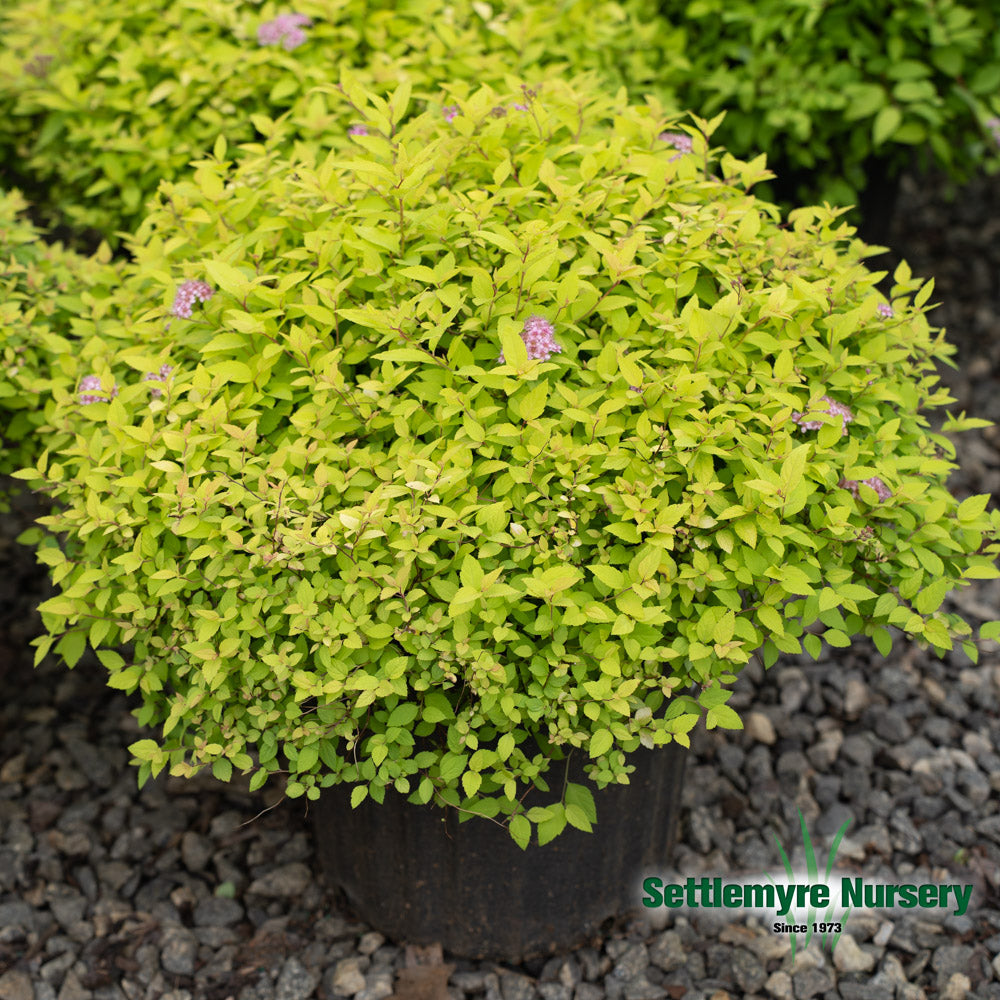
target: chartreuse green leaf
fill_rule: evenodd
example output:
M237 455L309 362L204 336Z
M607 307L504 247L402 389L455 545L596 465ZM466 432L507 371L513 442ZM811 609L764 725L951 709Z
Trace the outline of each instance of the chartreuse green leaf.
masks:
M531 824L523 814L513 816L509 824L509 831L512 838L522 850L527 848L530 841L531 833Z

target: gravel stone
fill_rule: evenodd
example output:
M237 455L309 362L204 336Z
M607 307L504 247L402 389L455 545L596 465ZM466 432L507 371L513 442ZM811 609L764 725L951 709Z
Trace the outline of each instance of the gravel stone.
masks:
M366 977L366 987L356 995L356 1000L385 1000L393 994L393 975L391 971L380 972L371 970Z
M365 979L360 969L360 959L352 957L342 959L335 968L330 984L330 990L340 996L353 996L365 988Z
M815 967L794 970L792 974L794 990L797 1000L808 1000L812 997L822 994L833 987L833 982L826 971Z
M292 956L285 961L277 980L275 987L275 1000L306 1000L314 991L319 981L319 976L314 972L306 968L296 957Z
M203 871L207 865L213 853L213 846L211 840L192 831L186 831L183 835L181 841L181 855L184 864L189 871L196 873Z
M291 863L282 866L253 881L248 888L248 893L274 898L287 898L300 896L312 881L313 877L310 871L303 863Z
M956 973L964 973L969 970L973 957L974 949L964 945L947 945L937 948L931 961L931 966L938 973L939 983L946 980Z
M627 982L644 972L649 964L649 953L645 944L639 943L630 946L618 959L614 967L613 974L623 982Z
M762 987L767 978L766 970L755 954L743 948L738 947L733 949L730 958L736 983L745 993L754 993Z
M181 975L193 975L198 952L198 941L192 932L182 927L170 927L164 931L161 944L160 960L163 968L166 972Z
M950 977L940 994L941 1000L966 1000L970 993L971 987L971 982L968 976L961 973L954 973Z
M758 711L751 711L744 720L744 727L747 737L755 742L764 744L768 746L774 745L777 739L774 725L768 716Z
M876 963L876 959L874 955L861 949L852 935L845 933L839 938L833 954L833 961L835 966L839 971L848 973L861 972L867 972L873 969Z
M202 928L213 927L227 927L240 921L244 915L243 906L235 899L216 896L211 896L199 901L194 909L193 916L195 925Z
M11 969L0 975L0 997L4 1000L37 1000L35 992L28 974L21 970Z
M537 991L543 1000L572 1000L573 994L573 989L559 982L546 981L537 983Z
M535 993L534 984L528 976L506 972L500 975L500 989L503 1000L533 1000Z
M782 970L778 970L771 974L764 984L764 989L768 996L775 998L775 1000L794 1000L794 995L792 979L788 973Z
M648 955L651 962L665 972L671 972L682 967L686 960L686 953L679 934L675 931L669 930L662 933L648 948ZM585 976L587 971L585 966Z
M922 838L908 815L900 810L896 810L890 818L890 838L894 848L911 855L919 853L923 846Z
M864 709L870 704L871 694L866 684L858 678L848 678L844 694L843 709L846 718L857 718Z
M450 978L450 982L464 993L475 993L482 992L485 988L485 973L479 970L474 971L459 971L453 972Z
M49 887L46 891L46 899L50 909L57 921L63 928L67 928L80 920L83 916L87 906L86 898L68 885L57 885Z
M37 924L35 912L28 904L20 901L10 903L0 904L0 929L11 931L18 931L21 937Z
M79 977L74 970L70 970L63 981L62 985L57 996L58 1000L93 1000L93 994L91 990L84 987L81 982Z
M667 995L665 989L648 981L644 975L638 975L624 985L623 994L625 1000L660 1000Z
M845 759L866 769L872 766L874 755L874 743L871 737L867 734L856 734L845 737L841 751Z
M377 932L369 932L361 937L357 946L357 950L364 955L371 955L379 949L385 942L385 936Z

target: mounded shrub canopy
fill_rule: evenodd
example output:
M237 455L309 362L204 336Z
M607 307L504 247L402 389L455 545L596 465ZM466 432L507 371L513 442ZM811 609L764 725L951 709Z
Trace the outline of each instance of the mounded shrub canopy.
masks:
M454 113L410 116L405 87L384 103L344 75L343 97L366 130L327 155L289 154L281 133L231 167L222 148L187 181L166 185L131 247L136 258L98 335L63 360L52 382L51 450L26 478L56 503L39 549L62 593L41 606L47 629L38 656L54 644L72 664L87 641L98 647L112 686L142 693L141 723L161 727L162 737L133 744L142 780L166 767L183 776L209 764L220 779L254 767L253 788L279 768L290 771L289 795L319 796L319 787L345 780L381 802L386 788L500 819L520 843L594 820L589 789L563 786L552 756L587 754L596 785L627 780L627 750L680 741L703 714L709 726L739 727L727 688L754 651L820 654L821 638L838 647L864 632L886 652L891 625L942 651L971 629L939 606L963 578L993 576L997 519L980 496L958 503L943 486L954 448L917 411L947 403L932 364L952 352L923 316L929 293L900 266L891 303L879 296L859 243L828 209L801 208L786 220L747 190L767 172L710 146L713 122L670 119L655 101L636 107L584 83L546 82L538 93L477 89ZM553 803L522 814L517 796L548 772Z

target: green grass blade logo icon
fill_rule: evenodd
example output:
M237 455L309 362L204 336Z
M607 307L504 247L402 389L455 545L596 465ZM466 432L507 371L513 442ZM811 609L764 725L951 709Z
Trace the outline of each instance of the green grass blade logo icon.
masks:
M802 810L797 809L805 854L807 875L810 883L816 885L819 881L819 871L815 851ZM846 820L836 832L828 854L823 881L828 885L838 849L852 820ZM789 856L777 836L771 833L777 846L789 884L795 884L795 873ZM802 947L807 948L812 938L815 915L814 907L810 906L807 919L807 929ZM850 914L849 908L840 922L841 928L829 941L829 948L831 955ZM794 967L798 938L797 933L793 932L790 937L791 956ZM830 923L834 912L834 907L831 903L823 919L823 925ZM820 941L821 948L826 947L828 942L828 933L824 927ZM769 873L767 878L774 884L774 880ZM831 892L831 900L835 896Z

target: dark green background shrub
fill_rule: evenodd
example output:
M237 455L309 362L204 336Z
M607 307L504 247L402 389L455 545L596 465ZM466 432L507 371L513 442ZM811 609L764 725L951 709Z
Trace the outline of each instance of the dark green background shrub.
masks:
M718 137L734 155L754 155L765 150L786 194L799 203L824 200L843 205L854 203L866 185L866 170L897 172L918 154L946 169L955 180L964 180L987 161L996 168L997 142L984 123L1000 110L1000 6L993 0L843 0L827 3L806 0L658 0L662 15L686 31L683 67L666 66L663 83L674 90L679 103L707 117L725 109L729 111Z
M496 113L525 98L481 88L447 121L436 111L408 120L405 89L391 96L385 122L377 99L345 76L345 94L370 131L351 138L352 154L293 155L282 135L232 169L221 148L195 179L167 185L139 234L111 316L53 378L49 453L19 476L49 495L56 512L31 533L60 593L43 604L39 658L54 646L71 665L91 643L116 687L142 695L138 720L163 732L131 746L141 774L254 771L252 788L286 768L289 795L315 797L332 782L355 782L354 801L395 791L499 819L523 846L536 824L540 842L595 819L589 789L564 785L553 763L566 751L587 755L595 785L627 780L628 751L678 740L704 715L709 726L740 727L728 687L755 650L769 666L780 652L820 654L821 636L839 648L864 633L885 653L893 626L942 652L956 640L974 657L969 625L939 608L946 594L969 578L994 577L998 512L985 513L986 495L957 502L943 486L955 449L917 411L949 402L932 369L950 350L923 315L930 291L900 266L891 304L880 298L859 244L831 211L802 208L787 219L745 191L766 172L708 146L714 122L676 123L656 104L628 107L604 92L550 81L524 112ZM522 814L517 795L551 777L551 803ZM178 310L187 282L207 282L212 297ZM80 405L84 377L99 380L105 402ZM558 346L527 355L527 326ZM690 137L691 153L664 139L665 130Z

